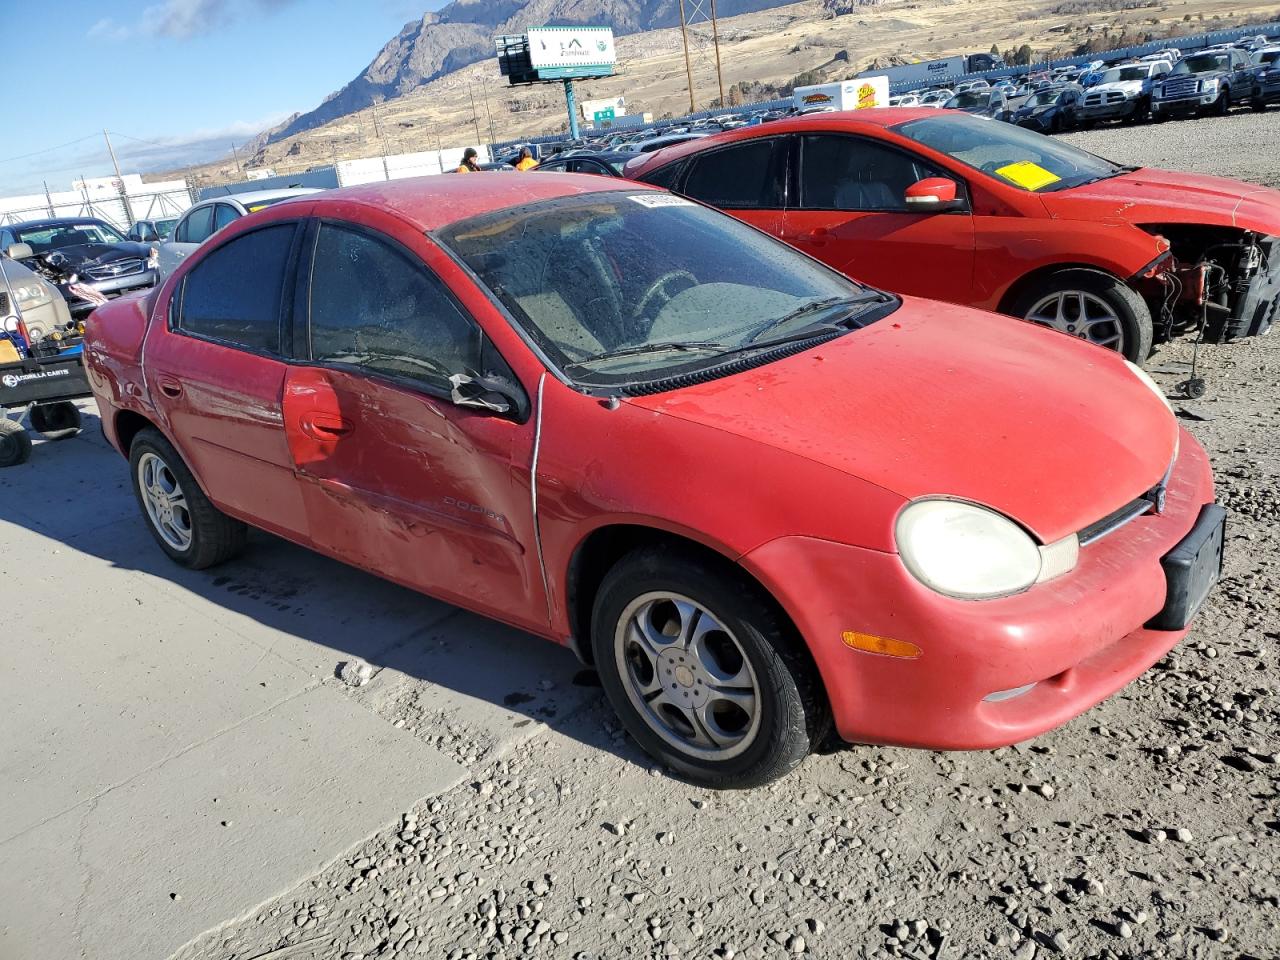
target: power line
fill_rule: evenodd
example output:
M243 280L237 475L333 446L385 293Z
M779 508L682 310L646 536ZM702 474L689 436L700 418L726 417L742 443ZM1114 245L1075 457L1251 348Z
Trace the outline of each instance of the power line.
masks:
M24 154L6 158L0 159L0 163L12 162L18 160L25 159L65 148L87 140L97 138L98 134L94 133L60 145L50 147Z

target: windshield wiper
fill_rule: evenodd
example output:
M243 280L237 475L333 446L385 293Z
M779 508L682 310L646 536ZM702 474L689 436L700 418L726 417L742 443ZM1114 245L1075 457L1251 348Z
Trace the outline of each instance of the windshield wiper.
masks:
M746 339L745 344L757 344L764 334L802 318L838 306L852 307L887 302L885 296L877 292L870 291L857 297L830 297L809 302L790 312L767 322ZM815 328L819 330L829 327L834 327L834 324L823 324ZM788 337L783 340L769 341L769 343L789 341L795 337ZM841 319L847 319L847 315Z
M726 345L717 341L667 341L663 342L636 344L616 350L606 351L565 365L569 367L583 367L598 361L633 356L682 351L701 351L721 349Z

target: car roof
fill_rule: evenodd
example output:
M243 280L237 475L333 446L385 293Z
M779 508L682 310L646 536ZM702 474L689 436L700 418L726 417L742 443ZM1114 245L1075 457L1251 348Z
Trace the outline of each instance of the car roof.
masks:
M29 229L64 225L90 223L111 225L101 218L90 216L83 217L66 217L46 218L37 220L6 224L2 226L9 229Z
M315 214L322 214L327 207L355 204L394 213L425 231L433 231L469 218L530 203L586 194L616 192L621 189L631 192L650 191L656 189L644 184L628 182L621 186L598 176L568 173L554 176L488 176L482 175L428 176L388 181L325 191L315 198Z
M297 196L304 196L322 192L319 188L281 188L275 189L222 194L205 198L197 206L219 201L235 200L242 205Z

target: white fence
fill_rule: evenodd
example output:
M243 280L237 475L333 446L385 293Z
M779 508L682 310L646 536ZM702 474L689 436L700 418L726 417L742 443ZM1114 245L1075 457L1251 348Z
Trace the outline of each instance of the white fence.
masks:
M439 174L454 170L461 164L467 146L433 151L426 151L343 161L336 163L338 182L340 186L347 186L427 175ZM474 145L482 162L489 162L491 158L488 146Z
M75 190L4 198L0 198L0 224L12 223L56 217L92 217L104 220L126 232L135 220L179 217L195 200L185 180L178 180L144 184L139 175L127 175L119 180L111 179L77 182Z

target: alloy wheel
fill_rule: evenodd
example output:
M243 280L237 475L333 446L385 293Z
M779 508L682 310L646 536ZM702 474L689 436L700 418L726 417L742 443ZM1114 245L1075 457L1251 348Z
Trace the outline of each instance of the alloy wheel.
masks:
M1123 353L1125 347L1123 326L1115 309L1098 295L1081 290L1066 290L1049 294L1034 304L1025 316L1026 320L1049 327L1109 349Z
M628 604L617 624L614 640L616 665L629 699L647 725L669 745L689 756L719 761L738 756L752 744L760 729L761 690L753 669L736 637L710 609L680 594L660 592L641 595Z
M147 451L139 459L137 465L137 481L148 518L159 535L174 550L184 552L191 547L193 536L192 522L185 494L171 468L158 455Z

